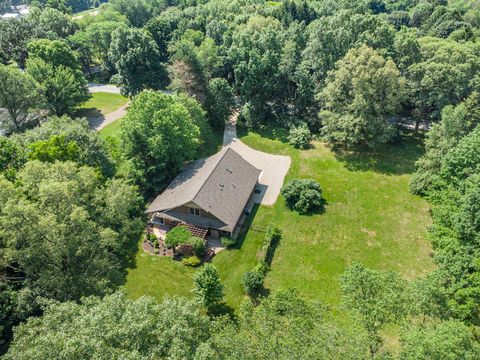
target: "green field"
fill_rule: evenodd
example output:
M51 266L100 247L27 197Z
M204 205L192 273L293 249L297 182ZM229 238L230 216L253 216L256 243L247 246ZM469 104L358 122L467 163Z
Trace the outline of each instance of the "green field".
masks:
M253 217L252 229L247 233L238 249L224 250L214 258L213 262L219 270L226 289L226 300L229 305L238 306L243 297L240 281L242 274L255 266L257 252L264 236L262 230L271 224L279 225L284 235L276 250L271 269L266 280L266 288L273 291L296 286L304 296L318 298L331 305L337 304L339 300L339 278L346 266L356 261L363 263L372 268L398 271L406 278L411 279L432 269L433 265L429 255L431 250L425 234L430 223L429 208L426 201L409 193L408 186L409 175L413 170L413 164L423 151L420 140L407 135L401 143L389 146L379 151L382 155L366 152L333 151L323 143L315 142L310 150L296 150L284 142L280 134L248 132L241 135L243 141L251 147L271 153L288 155L292 157L292 165L286 180L298 177L316 179L322 185L327 203L324 210L313 214L300 215L287 209L281 197L273 207L260 206ZM168 294L188 294L192 284L191 275L193 271L167 259L152 259L140 252L137 256L136 266L128 272L126 290L133 298L148 293L159 299Z
M128 102L127 98L119 94L106 93L102 92L91 93L92 97L78 109L77 114L78 117L85 117L89 118L96 117L110 113L118 109L124 105Z

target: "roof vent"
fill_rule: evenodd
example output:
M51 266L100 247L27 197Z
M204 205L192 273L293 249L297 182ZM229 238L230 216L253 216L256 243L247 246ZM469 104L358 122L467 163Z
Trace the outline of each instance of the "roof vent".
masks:
M228 168L226 168L226 171L230 173L231 175L232 171L232 170Z

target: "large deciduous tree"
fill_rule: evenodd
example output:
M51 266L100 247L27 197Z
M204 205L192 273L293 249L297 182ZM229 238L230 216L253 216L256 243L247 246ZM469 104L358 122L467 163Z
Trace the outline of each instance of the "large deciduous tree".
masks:
M346 145L365 144L372 146L387 142L394 136L394 125L391 118L399 111L401 103L405 96L405 82L392 60L386 60L374 50L366 45L356 49L350 50L344 58L337 63L335 71L331 72L327 80L325 88L317 96L323 108L319 115L323 125L323 133L329 141Z
M214 265L207 263L193 276L194 287L193 291L201 303L207 310L211 311L222 302L224 294L224 287L220 280L219 273Z
M56 115L61 115L73 112L77 106L89 99L90 95L88 91L87 83L82 73L80 64L76 55L64 41L42 39L34 41L29 44L29 58L27 61L27 73L31 75L41 86L46 98L48 108Z
M118 72L119 78L119 83L122 87L122 94L134 95L145 89L152 89L157 90L162 88L165 84L167 77L165 67L161 61L159 51L157 46L149 33L142 29L119 28L113 33L109 53L109 57Z
M131 161L135 169L139 170L146 181L145 192L157 191L171 179L183 165L185 161L193 159L200 141L199 139L200 133L199 127L195 124L187 108L180 102L175 100L174 96L152 91L145 91L134 97L125 120L122 124L122 141L126 155Z
M57 359L72 360L90 358L115 358L143 360L159 358L194 360L198 348L209 339L209 320L201 311L195 302L182 299L166 299L160 304L152 298L144 297L134 301L129 299L125 294L117 293L101 299L93 297L84 299L80 304L71 302L61 303L49 303L46 307L44 317L30 320L17 328L14 340L4 359L26 360L34 358L38 360Z
M38 114L32 113L44 104L43 97L39 86L31 76L23 72L14 65L5 66L0 64L0 108L6 109L0 112L0 128L7 133L14 132L20 132L36 124L38 120Z

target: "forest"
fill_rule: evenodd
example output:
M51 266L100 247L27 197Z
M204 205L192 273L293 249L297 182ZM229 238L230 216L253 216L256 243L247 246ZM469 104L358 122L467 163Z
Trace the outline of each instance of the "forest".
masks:
M8 12L11 5L28 4L29 15L0 21L0 359L20 359L423 359L480 360L480 45L480 2L473 0L106 0L2 0L0 13ZM144 212L149 201L169 184L186 162L213 154L229 117L238 110L238 128L248 145L273 153L290 154L295 162L276 207L258 210L257 217L269 227L265 239L280 241L280 248L295 239L304 246L302 256L310 256L308 240L320 229L334 233L345 216L370 215L374 224L417 224L392 208L401 202L410 215L425 202L425 218L405 236L397 227L381 230L399 241L393 248L398 267L356 261L355 251L368 258L371 248L358 246L334 279L339 289L317 279L308 284L307 275L318 270L304 265L311 260L284 262L288 253L273 250L270 261L234 279L244 292L231 303L223 271L238 264L221 262L233 253L226 252L211 264L203 265L185 280L190 285L185 293L164 293L161 298L130 295L128 279L146 220ZM130 104L116 136L103 136L92 128L79 109L91 98L90 82L117 85ZM336 200L331 189L354 177L358 182L348 195L353 198L383 189L382 202L345 212L347 200ZM263 235L247 234L239 251L255 246L253 258L265 242ZM382 159L374 177L351 159ZM287 228L281 217L289 210L298 221L296 229ZM413 236L426 241L427 262L413 244ZM339 206L337 222L324 223L335 205ZM303 275L293 280L279 271L293 272L301 267ZM322 181L297 179L307 170ZM408 196L396 199L398 187L405 185ZM376 232L362 227L363 236L375 238ZM339 177L330 183L321 170ZM325 261L327 267L337 267L335 261ZM313 213L310 205L325 208ZM321 296L310 289L323 288ZM175 277L167 287L177 287ZM403 262L403 251L411 257ZM415 143L415 153L407 151Z

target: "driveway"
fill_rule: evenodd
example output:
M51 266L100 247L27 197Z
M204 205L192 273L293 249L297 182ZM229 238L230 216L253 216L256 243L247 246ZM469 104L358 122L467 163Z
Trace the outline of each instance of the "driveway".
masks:
M120 94L120 87L118 87L114 85L106 84L88 83L88 86L89 92L93 93L98 92L112 93L116 94Z
M237 138L236 127L235 123L236 117L235 115L231 124L227 124L225 128L223 146L229 146L251 163L251 164L262 171L259 178L259 186L262 191L254 201L266 205L273 205L276 201L280 193L286 175L291 165L291 158L288 156L274 155L255 150L246 145Z

